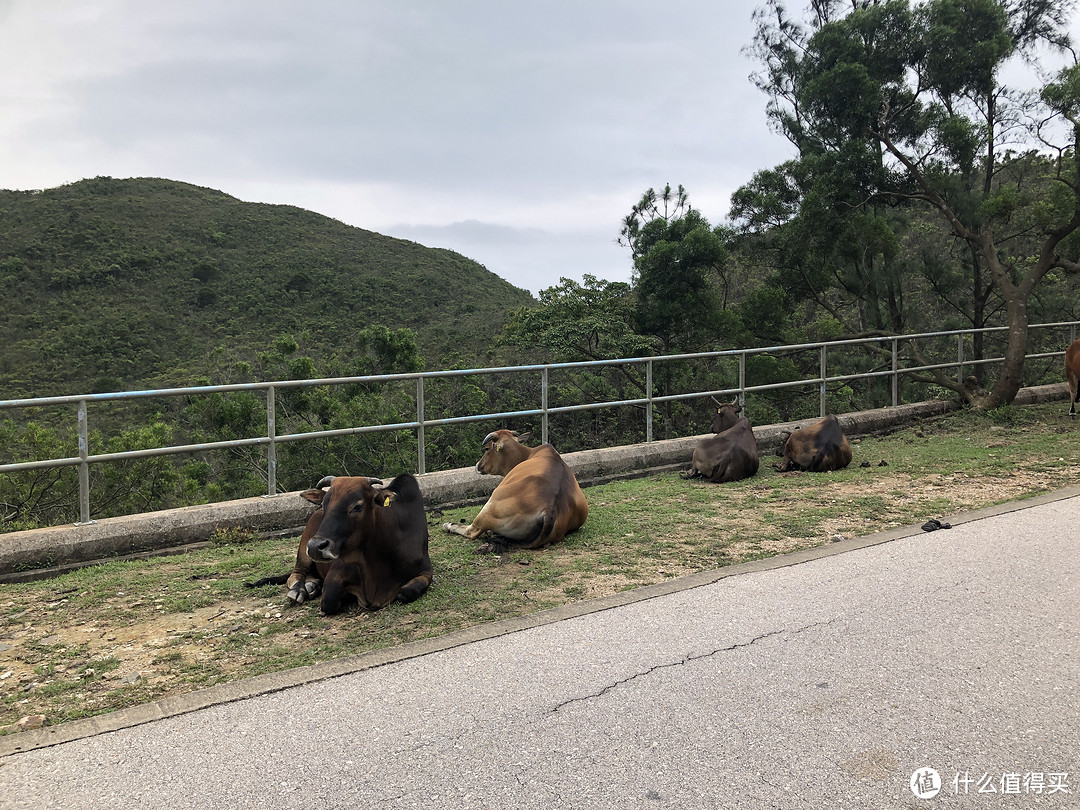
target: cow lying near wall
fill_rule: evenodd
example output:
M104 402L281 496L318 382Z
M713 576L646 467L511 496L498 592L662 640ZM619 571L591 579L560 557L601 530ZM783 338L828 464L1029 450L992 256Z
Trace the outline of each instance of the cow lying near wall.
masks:
M1076 418L1075 406L1080 397L1080 387L1077 386L1080 379L1080 338L1067 347L1065 355L1065 371L1068 384L1071 404L1069 414L1071 420Z
M471 524L445 523L444 529L474 541L487 531L491 537L475 550L479 553L502 553L510 543L533 549L557 541L584 524L588 514L588 505L573 473L550 443L531 448L522 443L529 437L509 430L497 430L487 435L482 443L483 453L476 466L478 473L505 476Z
M835 415L829 415L811 426L796 430L789 434L781 449L781 462L776 465L776 469L782 472L801 470L816 472L838 470L847 466L853 457L849 441L842 431Z
M753 431L747 419L738 415L743 411L737 400L730 403L720 404L714 417L711 430L716 435L702 440L694 450L691 467L683 476L688 479L702 477L713 483L720 483L740 480L755 475L759 467L759 456L757 444Z
M428 552L428 531L422 496L415 477L405 474L394 478L386 487L376 478L327 476L313 489L304 491L300 496L320 506L309 518L298 547L295 567L291 574L263 579L249 585L287 584L287 598L298 604L322 594L321 611L328 615L336 614L353 602L368 610L378 610L394 601L411 602L421 596L432 583L433 571Z

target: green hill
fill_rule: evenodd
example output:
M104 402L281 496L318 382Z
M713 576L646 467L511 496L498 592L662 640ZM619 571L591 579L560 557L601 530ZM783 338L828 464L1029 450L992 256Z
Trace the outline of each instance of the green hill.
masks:
M211 362L218 370L255 358L283 333L297 336L304 351L314 357L336 357L344 369L356 350L356 333L371 325L413 329L428 369L450 364L482 364L508 310L535 302L533 297L459 254L377 234L299 208L243 202L218 191L167 180L98 178L44 191L0 191L0 342L0 398L7 398L182 385L207 376Z

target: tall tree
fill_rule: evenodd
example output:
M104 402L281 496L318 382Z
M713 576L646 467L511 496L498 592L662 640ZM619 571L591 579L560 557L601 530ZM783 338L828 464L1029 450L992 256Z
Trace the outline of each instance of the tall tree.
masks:
M668 184L660 193L649 188L624 220L618 242L630 248L635 272L636 303L633 314L634 329L638 334L654 336L659 342L661 353L696 350L712 342L721 328L720 308L713 277L721 272L728 256L721 229L713 229L703 215L690 205L687 193L681 185L674 191Z
M778 129L799 147L801 158L837 163L861 181L864 210L878 203L914 203L928 207L970 251L976 303L983 299L978 285L989 282L1004 303L1009 336L1002 371L988 394L938 373L935 381L960 393L978 407L989 408L1011 401L1020 387L1027 344L1028 304L1036 285L1054 268L1073 273L1080 269L1074 235L1080 226L1080 175L1075 157L1080 141L1080 67L1065 68L1035 96L1012 93L1000 78L1004 67L1015 56L1035 65L1046 46L1060 50L1069 45L1065 25L1073 6L1072 0L934 0L913 6L906 0L819 0L812 4L809 28L792 20L780 0L772 0L759 12L755 51L763 66L758 83L769 94L768 113ZM1018 235L1014 218L1020 201L1013 188L1002 182L1002 172L1021 152L1036 148L1053 155L1055 192L1043 198L1038 219L1025 225L1037 235L1037 250L1023 261L1003 247Z

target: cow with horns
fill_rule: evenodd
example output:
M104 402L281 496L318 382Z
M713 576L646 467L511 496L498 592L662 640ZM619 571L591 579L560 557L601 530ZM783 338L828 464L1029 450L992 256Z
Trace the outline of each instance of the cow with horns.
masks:
M742 408L737 399L729 403L721 403L713 398L718 407L711 426L714 436L701 440L694 451L690 469L682 475L685 479L703 477L714 484L740 480L755 475L759 467L759 456L757 444L752 428L745 416L740 416Z
M503 552L511 543L533 549L557 541L584 524L588 514L588 504L573 473L553 446L545 444L530 448L523 443L530 435L503 429L491 432L484 438L482 455L476 466L478 473L504 476L471 524L445 523L444 530L475 540L487 532L489 538L475 550L479 553Z
M434 576L428 552L428 529L420 486L411 474L396 476L387 486L378 478L331 476L324 477L315 488L302 492L301 497L320 506L309 518L300 540L294 569L291 574L263 579L249 585L287 584L287 598L298 604L322 594L321 611L329 615L336 614L353 602L367 610L379 610L394 601L410 602L420 597L429 587Z

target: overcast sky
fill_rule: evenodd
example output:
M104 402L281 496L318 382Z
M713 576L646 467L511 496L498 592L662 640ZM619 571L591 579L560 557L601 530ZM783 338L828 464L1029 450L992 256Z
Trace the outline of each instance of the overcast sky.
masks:
M255 0L0 0L0 188L45 189L95 176L167 178L217 189L243 200L301 206L366 229L464 253L517 286L534 292L586 273L612 280L630 280L630 254L615 243L622 219L647 188L683 184L693 205L716 225L727 216L730 194L757 171L792 157L790 145L766 126L764 97L747 79L756 66L743 51L752 40L754 0Z

